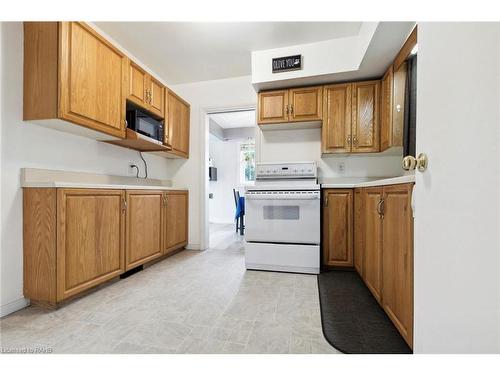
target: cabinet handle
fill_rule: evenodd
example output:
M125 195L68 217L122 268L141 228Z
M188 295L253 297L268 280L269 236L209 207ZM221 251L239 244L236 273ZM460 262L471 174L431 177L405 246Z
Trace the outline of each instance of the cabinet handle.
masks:
M355 135L353 138L353 143L356 147L357 145L357 141L358 143L357 138Z
M293 110L294 112L293 105L294 104L290 105L290 114L293 115Z
M285 112L288 116L289 112L289 107L287 104L285 107Z
M351 145L351 136L350 134L347 138L347 141L348 145Z
M324 207L328 207L328 195L325 195L324 198Z
M378 203L377 206L377 212L379 215L382 220L384 216L383 208L384 200L385 199L381 198Z
M127 209L127 203L126 199L123 199L123 212L125 213Z

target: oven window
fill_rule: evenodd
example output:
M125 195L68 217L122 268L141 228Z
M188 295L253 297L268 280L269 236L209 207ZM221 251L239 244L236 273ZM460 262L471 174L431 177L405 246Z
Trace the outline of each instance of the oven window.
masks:
M265 220L299 220L300 216L299 210L299 206L263 206L263 215Z

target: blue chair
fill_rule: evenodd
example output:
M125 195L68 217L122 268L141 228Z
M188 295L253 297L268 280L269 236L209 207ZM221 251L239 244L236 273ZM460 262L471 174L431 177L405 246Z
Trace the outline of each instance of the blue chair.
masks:
M245 203L245 199L244 197L240 197L239 193L240 192L233 188L233 192L236 210L235 212L236 232L240 231L240 235L244 235L244 225Z

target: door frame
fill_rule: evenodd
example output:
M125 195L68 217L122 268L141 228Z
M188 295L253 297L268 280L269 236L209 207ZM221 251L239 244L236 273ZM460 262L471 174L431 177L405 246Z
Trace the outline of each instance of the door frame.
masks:
M247 111L254 110L256 114L255 126L258 130L257 119L257 106L256 102L251 104L244 104L232 106L211 107L201 108L200 119L203 134L200 138L200 164L201 168L200 175L201 180L200 199L200 250L206 250L209 246L209 200L208 196L209 188L208 162L209 158L209 115L217 113L226 112ZM256 161L259 161L258 154L260 149L257 145L257 138L260 137L260 132L256 132Z

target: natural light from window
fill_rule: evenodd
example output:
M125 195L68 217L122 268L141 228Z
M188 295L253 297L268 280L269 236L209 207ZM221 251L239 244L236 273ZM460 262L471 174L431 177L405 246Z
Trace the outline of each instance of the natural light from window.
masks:
M255 180L255 139L249 139L241 143L240 144L240 181L241 185L252 184Z

